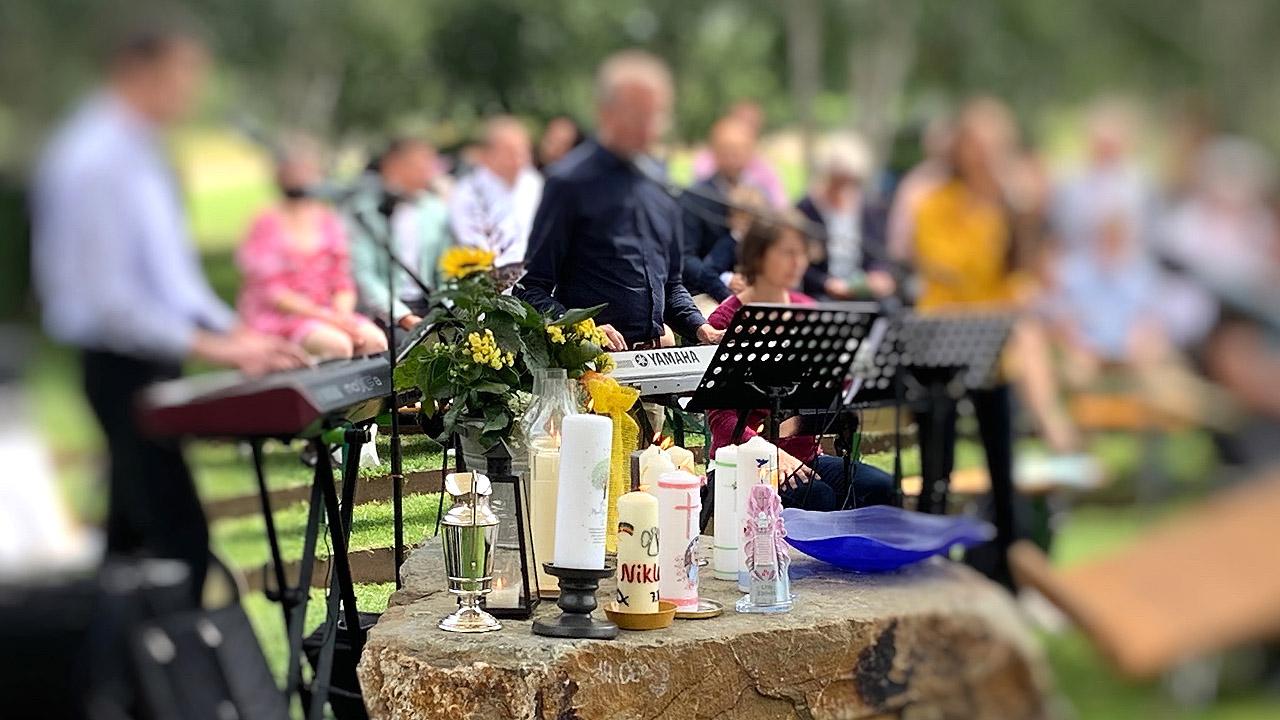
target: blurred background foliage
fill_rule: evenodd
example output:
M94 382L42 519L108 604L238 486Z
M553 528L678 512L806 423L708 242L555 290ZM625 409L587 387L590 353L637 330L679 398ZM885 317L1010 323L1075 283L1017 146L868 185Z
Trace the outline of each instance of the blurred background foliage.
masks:
M206 121L254 119L265 127L306 127L339 141L381 135L390 130L428 128L442 145L457 141L486 113L506 110L538 121L562 112L588 119L592 68L608 52L630 45L647 47L671 61L680 85L676 140L698 139L731 100L749 96L763 102L773 126L807 121L821 128L855 125L883 150L893 131L964 95L987 91L1008 99L1032 128L1101 91L1129 93L1156 103L1193 102L1212 109L1221 126L1280 144L1280 129L1272 120L1280 109L1280 46L1272 37L1280 22L1280 4L1271 0L1078 0L1068 3L1045 0L790 0L609 0L191 0L185 4L205 25L220 60L217 87L206 110ZM7 163L22 163L49 121L90 75L92 50L113 18L139 4L104 0L8 0L0 5L0 145Z

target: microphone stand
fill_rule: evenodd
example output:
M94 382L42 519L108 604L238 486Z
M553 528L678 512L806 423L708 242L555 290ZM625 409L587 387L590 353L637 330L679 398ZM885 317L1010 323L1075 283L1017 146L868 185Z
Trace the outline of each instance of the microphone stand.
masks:
M393 551L395 567L395 585L398 590L401 586L400 569L404 560L403 486L404 480L399 415L399 395L395 387L395 376L400 354L396 341L397 321L395 317L396 288L395 271L398 267L422 290L425 296L429 296L430 290L420 276L395 254L393 244L394 235L391 219L393 213L401 198L385 190L377 209L384 219L385 229L382 233L376 233L361 211L353 214L369 236L377 241L387 257L388 316L387 329L389 364L389 384L391 395L391 410L389 443L393 512Z

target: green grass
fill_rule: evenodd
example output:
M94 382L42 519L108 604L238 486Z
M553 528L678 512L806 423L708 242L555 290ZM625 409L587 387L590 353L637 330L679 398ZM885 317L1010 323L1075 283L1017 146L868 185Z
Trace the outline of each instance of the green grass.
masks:
M214 548L228 563L241 568L257 568L270 559L263 518L257 514L214 522L211 534ZM391 502L387 501L358 503L354 511L350 548L355 550L391 547L393 535ZM438 505L438 494L411 494L404 497L405 542L413 544L420 542L434 527ZM307 518L307 503L297 503L272 513L285 561L301 558L302 540ZM322 557L328 556L329 551L323 535L317 553Z

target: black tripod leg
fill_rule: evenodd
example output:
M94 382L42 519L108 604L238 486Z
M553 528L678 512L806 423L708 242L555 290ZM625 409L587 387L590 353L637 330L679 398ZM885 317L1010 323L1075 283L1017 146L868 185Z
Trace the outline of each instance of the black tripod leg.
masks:
M672 409L673 442L676 446L685 447L685 422L683 413L677 406Z
M306 613L312 579L319 528L320 516L323 511L321 486L318 474L313 481L308 508L308 516L304 534L304 542L299 567L299 580L297 586L286 591L290 609L287 620L287 634L289 641L288 677L285 690L290 695L302 689L302 645L305 631Z
M928 435L920 442L922 482L916 510L926 513L945 513L949 469L946 461L949 451L947 444L951 436L949 425L952 421L952 403L945 390L945 386L932 382L929 387L926 420L928 424Z

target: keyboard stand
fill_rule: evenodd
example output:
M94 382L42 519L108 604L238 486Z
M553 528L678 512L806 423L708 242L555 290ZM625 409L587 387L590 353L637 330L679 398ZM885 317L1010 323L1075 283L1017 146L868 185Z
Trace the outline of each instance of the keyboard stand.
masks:
M310 441L318 454L308 505L308 512L296 585L290 585L285 575L285 566L274 521L265 472L261 440L251 441L253 461L270 552L275 588L264 592L268 599L281 603L289 649L284 693L287 703L295 693L306 708L306 718L322 718L328 697L340 619L344 620L356 657L364 641L364 630L360 622L348 554L348 545L359 472L360 448L370 438L367 425L338 429L345 447L341 499L338 494L328 441L324 435ZM330 577L325 618L322 623L322 642L308 693L302 675L306 612L311 589L322 514L328 527Z

